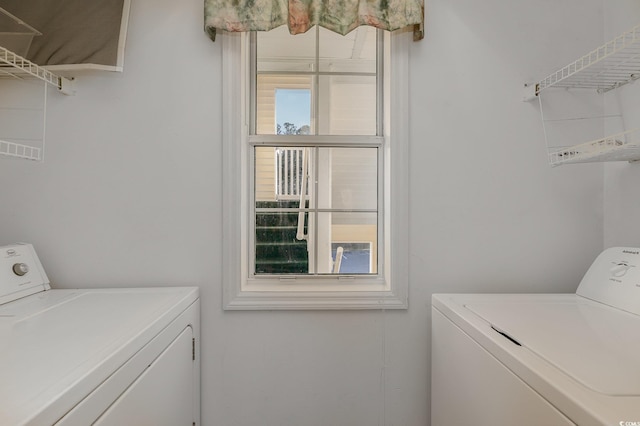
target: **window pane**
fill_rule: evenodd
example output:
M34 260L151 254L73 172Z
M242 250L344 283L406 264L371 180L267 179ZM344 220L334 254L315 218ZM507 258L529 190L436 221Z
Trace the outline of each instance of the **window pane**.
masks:
M257 75L256 98L256 134L277 134L279 123L284 134L285 131L284 123L288 122L295 125L295 130L308 129L311 133L312 77L305 75Z
M318 223L330 223L330 229L320 228L318 230L324 229L325 238L329 237L328 255L331 263L330 273L351 274L377 274L377 214L373 213L318 213ZM319 244L318 257L319 255L318 265L322 265L323 257L328 256L323 251L324 240L319 232L318 240ZM339 268L336 264L336 253L340 252L339 247L343 247Z
M310 72L315 70L316 40L316 30L314 27L306 33L293 36L290 34L286 25L267 32L261 31L257 32L257 73L268 71L299 71Z
M376 135L376 111L377 99L376 76L320 76L318 100L319 106L319 134L326 135Z
M307 274L309 270L309 265L307 249L307 241L296 239L298 220L307 215L293 208L286 211L279 210L271 212L265 211L256 212L255 225L255 274ZM263 208L285 208L295 206L296 202L256 202L256 207Z
M322 209L363 210L376 210L378 205L378 148L320 148L318 155L318 207Z
M295 147L281 147L259 146L254 148L255 156L254 172L255 180L254 184L256 202L269 201L299 200L302 192L306 198L308 193L310 157L309 148ZM259 208L268 206L255 205Z
M373 243L332 242L332 256L335 262L333 273L348 274L364 274L372 272L372 255L374 254L372 249Z
M276 159L276 149L273 147L266 147L260 146L255 148L254 154L255 160L254 168L255 184L255 199L257 202L268 201L275 201L277 197L275 182L277 178Z
M275 100L276 104L276 134L283 134L287 135L291 134L304 135L310 134L311 116L311 93L310 89L288 89L276 88Z
M344 36L324 28L320 28L319 52L319 67L321 72L357 73L376 73L376 40L377 32L375 28L368 26L361 26Z

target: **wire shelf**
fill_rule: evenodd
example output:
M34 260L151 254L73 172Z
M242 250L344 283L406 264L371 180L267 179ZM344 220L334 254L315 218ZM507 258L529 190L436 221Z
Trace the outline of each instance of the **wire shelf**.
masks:
M573 88L594 89L600 92L605 92L616 88L640 78L640 24L633 28L546 77L536 85L536 95L549 87Z
M640 129L634 129L629 131L616 134L592 141L577 145L549 150L549 161L551 166L557 166L565 164L613 161L636 161L640 160Z
M0 98L0 108L3 112L0 116L0 156L39 161L43 161L44 151L46 119L47 87L53 86L62 93L69 95L75 94L71 80L57 75L22 56L29 50L33 36L40 35L38 31L4 9L0 7L0 22L2 29L0 36L0 78L2 82L2 92L4 96ZM45 91L39 91L38 86L42 87ZM40 146L26 145L30 143ZM32 92L34 86L36 91Z
M42 160L42 149L37 147L33 147L17 143L6 141L0 140L0 155L11 157L24 159L29 160L38 161Z
M20 79L29 77L39 79L55 87L64 94L70 95L74 93L71 80L57 75L46 69L1 46L0 47L0 77L11 77Z
M557 166L565 164L616 161L640 161L640 131L637 117L626 116L622 111L611 113L612 103L604 103L605 93L640 79L640 24L639 24L546 77L535 84L525 85L524 100L529 101L538 98L550 165ZM574 89L585 89L571 92L566 91L548 91L544 93L546 100L543 108L543 91L551 88ZM602 128L608 130L603 135ZM595 115L593 109L599 109ZM632 126L634 130L626 130Z

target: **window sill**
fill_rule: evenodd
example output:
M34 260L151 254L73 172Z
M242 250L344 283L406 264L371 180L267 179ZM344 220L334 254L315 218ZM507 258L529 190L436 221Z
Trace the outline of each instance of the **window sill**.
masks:
M330 291L315 292L285 291L241 291L230 297L224 299L224 310L353 310L376 309L408 309L408 302L406 297L399 297L391 292L376 292Z

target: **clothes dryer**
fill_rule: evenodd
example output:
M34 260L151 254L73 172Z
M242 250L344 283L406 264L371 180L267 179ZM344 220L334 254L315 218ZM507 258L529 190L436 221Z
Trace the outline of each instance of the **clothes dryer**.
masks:
M199 293L197 287L175 287L112 289L51 289L48 278L32 246L26 243L0 247L0 425L142 425L191 426L200 424Z

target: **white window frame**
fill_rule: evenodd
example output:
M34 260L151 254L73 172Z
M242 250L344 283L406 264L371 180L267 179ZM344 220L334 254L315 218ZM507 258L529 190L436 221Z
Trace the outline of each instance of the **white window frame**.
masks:
M408 309L408 210L409 194L408 147L409 125L408 113L409 50L412 33L408 31L397 31L391 34L391 51L388 76L384 97L389 104L389 111L384 124L386 142L383 149L393 151L385 153L385 172L390 175L384 180L384 239L387 248L384 252L384 268L380 276L345 276L311 277L273 277L269 280L250 278L247 265L251 250L248 246L251 216L248 206L251 174L249 168L251 155L247 141L250 125L249 48L249 33L224 33L222 37L222 66L223 210L222 238L223 266L223 308L229 310L353 309Z

